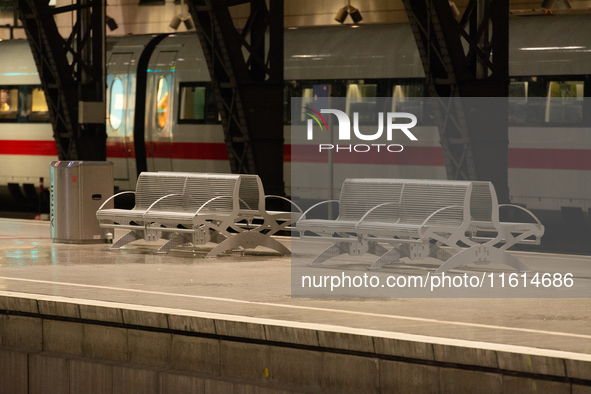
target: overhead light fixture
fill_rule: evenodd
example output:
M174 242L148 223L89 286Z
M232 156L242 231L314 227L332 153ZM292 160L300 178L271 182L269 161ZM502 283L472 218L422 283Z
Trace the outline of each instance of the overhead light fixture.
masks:
M349 14L353 20L354 23L356 24L360 22L363 19L358 9L354 8L355 7L350 7L349 10Z
M343 7L338 11L336 16L335 19L338 22L342 24L346 19L348 15L348 9L347 7Z
M350 15L353 22L355 24L359 23L363 19L358 9L350 5L350 0L348 0L347 5L339 10L336 15L335 20L340 23L344 23L348 15Z
M194 28L194 24L192 20L191 16L188 11L184 9L184 4L185 6L184 0L181 0L181 13L176 15L172 20L169 26L174 30L177 30L182 21L188 31Z
M107 15L106 16L106 23L110 31L113 31L117 29L118 27L118 25L115 20Z
M176 15L172 20L169 26L170 27L175 30L177 30L182 20L181 19L179 15Z
M191 18L190 17L184 20L183 21L183 22L187 30L190 30L194 28L194 24Z

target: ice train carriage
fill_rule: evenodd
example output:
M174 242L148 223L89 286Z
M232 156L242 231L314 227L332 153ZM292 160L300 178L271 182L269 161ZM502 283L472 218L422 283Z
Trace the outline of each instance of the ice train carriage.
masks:
M591 38L587 33L589 16L554 16L546 17L513 18L510 22L510 65L513 120L510 126L509 186L512 200L534 210L565 211L587 214L591 206L591 141L589 114L584 111L582 98L591 96ZM121 189L133 189L138 169L157 170L230 172L225 145L206 65L195 37L189 34L129 37L110 38L108 48L107 109L108 159L115 162L115 184ZM296 125L303 120L299 114L291 117L288 98L310 96L314 85L330 85L333 95L341 97L376 96L421 96L425 93L424 76L419 55L409 26L404 24L391 25L343 26L288 29L285 33L285 179L287 194L292 190L302 198L327 198L326 184L320 176L317 187L298 189L298 184L291 185L289 145L292 118ZM56 152L36 69L26 41L6 41L0 43L0 87L1 91L0 122L0 184L38 184L40 176L48 180L48 162L55 159ZM445 178L445 171L436 127L428 126L423 128L418 146L423 153L410 162L400 162L396 165L368 164L376 167L372 171L382 177L427 178ZM355 176L358 165L337 162L334 172L334 184L337 188L345 177ZM530 97L551 97L568 96L558 105L554 99L550 108L528 108ZM519 127L520 120L526 116L540 118L534 127Z

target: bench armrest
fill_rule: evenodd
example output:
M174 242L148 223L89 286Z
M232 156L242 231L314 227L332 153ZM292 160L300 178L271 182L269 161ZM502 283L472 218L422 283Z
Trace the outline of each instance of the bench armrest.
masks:
M161 201L167 198L174 196L181 196L184 194L175 193L177 194L170 194L162 197L158 199L150 205L146 211L145 210L144 216L157 204Z
M253 209L247 204L249 203L245 203L247 202L242 199L243 198L238 197L239 201L239 202L243 203L246 207L246 209L251 210ZM242 209L241 207L240 209Z
M449 206L441 208L437 210L432 213L425 219L421 225L421 227L425 226L431 218L432 218L439 213L447 209L454 208L458 208L463 209L463 206L455 205L451 205L453 206Z
M525 208L518 205L512 204L499 204L499 209L502 207L513 207L518 208L529 214L537 223L541 225L541 223L535 215L530 211Z
M379 208L384 206L394 204L399 205L399 202L386 202L388 203L383 203L373 207L363 215L361 219L356 223L355 228L357 228L357 227L370 213Z
M301 208L295 203L289 199L285 197L276 195L267 195L263 198L267 199L268 198L277 198L282 199L289 202L291 204L297 208L300 213L302 213L303 212Z
M302 214L296 223L296 228L297 226L297 225L300 221L301 220L305 219L305 215L314 208L323 204L330 203L334 202L339 203L339 200L326 200L313 205L304 212Z
M238 197L240 203L241 201L246 207L246 209L251 210L251 208L242 198ZM185 195L185 196L191 199L195 199L192 195L186 194ZM205 203L202 206L208 203L214 199L210 200L209 200ZM227 196L217 196L220 197L229 197ZM242 209L241 207L240 209Z
M226 198L233 200L233 197L231 196L217 196L213 198L212 198L204 203L195 213L194 215L197 216L202 209L207 205L212 202L219 199Z
M240 203L241 201L246 207L246 209L251 209L250 207L242 198L238 197ZM195 197L191 196L193 195L185 194L185 197L187 197L191 199L195 199ZM210 202L212 200L208 200L207 202L202 205L204 205ZM227 196L218 196L221 197L229 197ZM242 209L241 207L240 209Z
M434 216L447 209L455 208L459 208L462 209L465 207L457 205L452 205L450 206L444 207L437 210L432 213L425 219L421 225L418 230L418 234L421 238L425 235L425 231L428 231L428 229L424 229L430 219L432 219ZM454 228L459 228L460 226L456 227Z
M99 207L98 211L102 210L105 205L108 202L116 197L124 194L128 194L132 193L135 194L135 191L125 191L116 194L110 197Z

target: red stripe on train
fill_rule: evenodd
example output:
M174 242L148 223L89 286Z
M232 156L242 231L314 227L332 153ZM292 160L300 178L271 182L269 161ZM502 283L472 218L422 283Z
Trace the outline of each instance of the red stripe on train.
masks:
M0 143L0 154L5 155L24 155L47 156L57 156L57 149L54 141L43 141L21 140L2 140Z
M221 160L228 161L228 155L225 143L201 143L179 142L171 144L164 142L150 142L146 144L147 148L147 152L153 152L153 157L158 157L162 158L171 157L174 159L190 159L197 158L201 160Z
M582 149L546 149L510 148L508 160L510 168L528 169L591 170L591 151ZM380 152L354 153L340 150L334 153L334 162L341 164L374 164L444 166L443 154L440 147L407 147L400 153L386 152L383 146ZM150 142L146 144L148 156L160 158L212 160L228 160L226 145L222 143L195 143L187 142L170 144L165 142ZM24 140L1 140L0 145L0 155L58 156L54 141ZM301 162L324 163L328 161L328 151L318 152L318 145L291 145L285 144L284 149L284 162ZM107 146L107 157L112 158L135 157L133 147L129 147L130 151L125 152L126 146L121 142L108 141Z
M591 170L591 151L582 149L538 149L516 148L510 148L508 156L509 168L532 169L580 170Z
M189 159L212 160L228 160L227 150L225 144L221 143L199 143L179 142L171 144L166 142L146 142L146 156L158 158ZM126 146L123 142L111 141L107 141L107 158L135 158L134 148L132 144L127 144L127 152Z

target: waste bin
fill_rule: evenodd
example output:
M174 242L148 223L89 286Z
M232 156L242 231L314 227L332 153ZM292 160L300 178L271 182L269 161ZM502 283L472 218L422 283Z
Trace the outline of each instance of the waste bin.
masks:
M106 235L112 230L100 228L96 216L96 212L99 208L113 193L113 163L109 162L87 161L52 161L50 165L50 220L51 236L54 242L73 243L102 243L111 241ZM110 207L111 209L113 202L109 201Z

